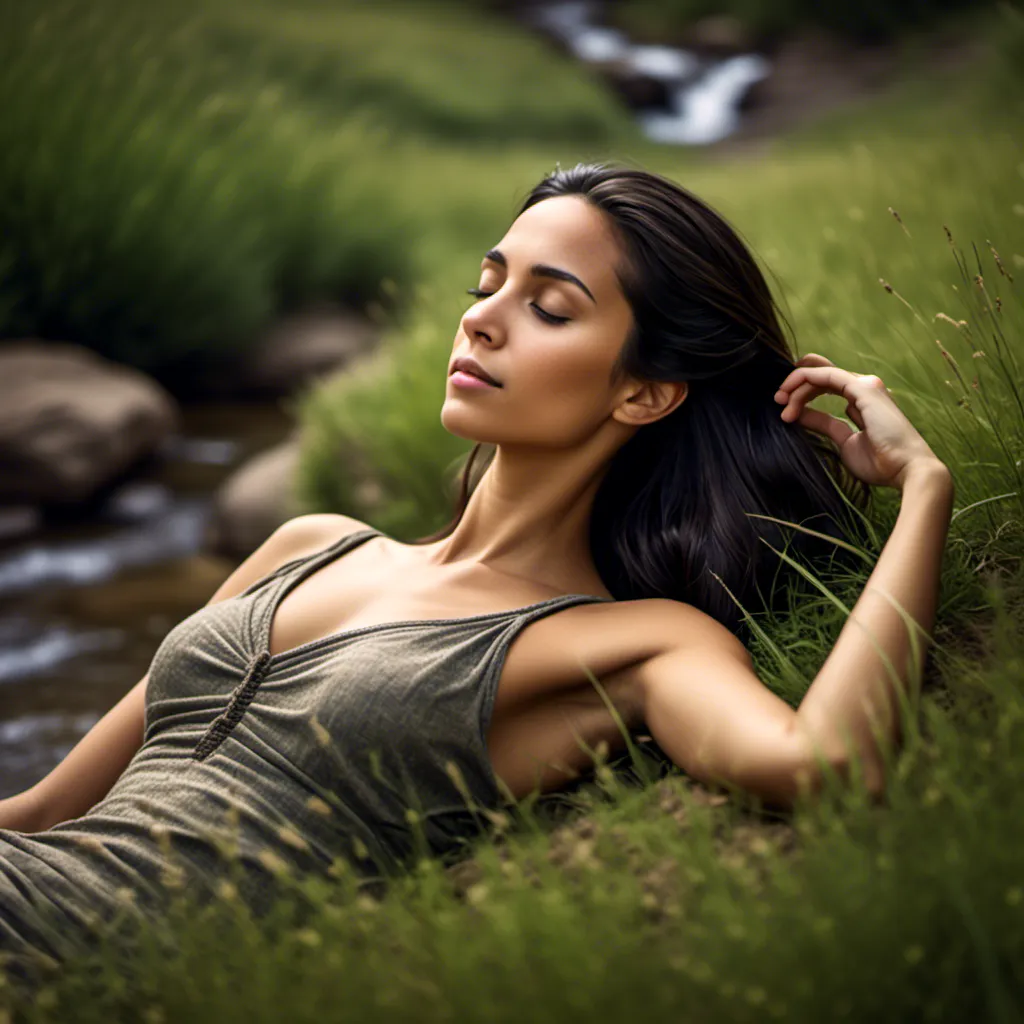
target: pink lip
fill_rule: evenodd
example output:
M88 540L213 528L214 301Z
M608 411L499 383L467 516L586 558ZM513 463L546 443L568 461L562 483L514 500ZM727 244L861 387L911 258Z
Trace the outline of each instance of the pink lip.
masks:
M495 389L496 386L463 371L457 370L452 374L450 378L453 384L459 387L470 388L478 388Z

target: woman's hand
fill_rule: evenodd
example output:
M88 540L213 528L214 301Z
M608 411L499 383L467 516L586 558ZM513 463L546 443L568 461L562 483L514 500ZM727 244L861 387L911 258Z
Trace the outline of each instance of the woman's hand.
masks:
M797 422L809 429L830 437L838 447L841 458L848 470L865 483L874 486L889 486L901 491L910 466L925 462L941 464L935 454L895 403L879 377L872 375L859 375L838 367L824 356L811 353L797 361L796 368L782 382L774 399L784 406L780 417L786 422ZM806 408L808 402L823 394L838 394L847 400L846 415L860 429L855 431L848 424L824 411Z

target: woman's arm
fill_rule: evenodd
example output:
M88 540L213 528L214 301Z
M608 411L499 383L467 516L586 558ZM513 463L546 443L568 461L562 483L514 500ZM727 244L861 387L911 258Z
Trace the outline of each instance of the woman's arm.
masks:
M883 792L885 760L871 729L876 720L883 745L898 740L897 701L901 691L917 691L936 606L942 555L951 514L953 486L949 472L891 399L880 379L839 369L822 356L809 354L783 382L775 399L784 404L781 417L832 437L848 470L870 485L895 487L904 497L895 528L833 648L796 712L761 682L743 645L721 624L693 608L672 601L658 602L654 613L664 617L668 648L637 669L646 725L674 763L698 780L737 785L773 805L791 808L801 791L818 792L825 779L825 765L847 777L854 757L862 767L866 787L877 796ZM804 406L826 392L844 396L848 415L859 431L827 413ZM916 643L920 656L910 657Z
M902 502L896 524L865 586L833 648L798 707L798 718L810 736L831 758L840 758L849 743L860 757L871 791L882 792L884 760L872 733L874 721L885 741L899 742L898 691L916 693L935 616L943 551L952 511L954 489L950 471L937 459L911 463L902 486ZM917 624L909 626L900 609Z
M142 744L145 690L148 679L148 672L89 731L46 777L28 790L0 802L0 827L22 832L36 832L83 813L104 797Z

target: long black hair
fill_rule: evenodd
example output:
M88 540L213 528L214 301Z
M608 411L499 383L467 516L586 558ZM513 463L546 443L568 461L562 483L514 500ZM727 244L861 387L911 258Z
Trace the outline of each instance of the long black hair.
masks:
M791 521L838 539L864 540L858 517L850 512L868 505L869 488L846 471L832 441L797 424L782 421L774 393L795 365L783 326L785 321L753 256L727 221L683 187L655 173L603 163L583 163L549 174L531 190L519 213L548 198L577 195L604 213L625 255L616 271L635 321L612 371L613 384L627 374L640 380L689 381L687 398L670 414L640 428L615 454L595 496L589 528L590 551L609 593L621 600L666 596L696 606L739 634L745 630L737 601L753 613L761 605L774 606L783 584L795 579L764 542L817 563L823 556L845 562L841 547L747 513ZM421 543L448 537L461 519L480 472L473 469L483 444L476 444L464 465L453 521Z

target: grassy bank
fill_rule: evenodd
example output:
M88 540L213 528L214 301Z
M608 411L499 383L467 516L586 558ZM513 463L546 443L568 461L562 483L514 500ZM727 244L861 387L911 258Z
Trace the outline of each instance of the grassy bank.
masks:
M576 797L575 815L553 832L526 830L486 845L456 874L426 859L379 898L361 893L345 874L329 884L298 882L302 911L287 903L257 925L231 897L200 910L180 903L172 928L147 934L129 969L100 944L95 956L51 977L24 1012L27 1021L98 1021L121 1017L151 1021L323 1020L382 1021L572 1021L617 1019L639 1013L651 1024L717 1021L1017 1021L1019 1017L1024 949L1024 884L1018 867L1024 817L1019 781L1024 768L1024 626L993 590L986 597L997 613L984 668L974 658L951 661L948 678L956 713L925 700L920 734L912 731L882 809L849 792L797 813L792 823L763 818L673 776L638 790L599 769L596 784Z
M406 274L392 288L407 310L388 332L383 349L357 373L315 391L304 404L306 495L312 506L357 514L401 538L436 528L448 512L453 471L468 445L443 433L438 418L451 343L482 253L500 237L529 186L557 161L614 155L669 174L724 210L772 271L802 352L819 350L854 371L878 373L956 477L957 494L928 686L881 806L873 806L855 786L784 817L694 786L677 774L640 788L599 766L594 780L545 815L497 830L458 871L425 859L377 899L356 892L351 878L297 883L312 909L255 924L230 899L199 911L183 908L172 929L151 936L130 965L99 947L95 958L55 973L22 1014L29 1021L277 1019L555 1021L641 1016L651 1022L801 1020L1019 1021L1024 989L1024 884L1019 865L1024 825L1024 413L1021 408L1024 319L1024 167L1020 153L1020 104L995 58L971 85L932 79L870 109L838 118L753 160L720 163L635 142L461 144L443 137L390 136L377 170L418 224ZM754 657L765 684L795 703L818 669L845 617L828 594L786 616L762 621ZM876 554L896 513L895 497L882 494L875 509ZM847 606L863 579L829 581ZM658 769L640 753L636 772Z

